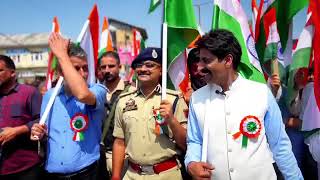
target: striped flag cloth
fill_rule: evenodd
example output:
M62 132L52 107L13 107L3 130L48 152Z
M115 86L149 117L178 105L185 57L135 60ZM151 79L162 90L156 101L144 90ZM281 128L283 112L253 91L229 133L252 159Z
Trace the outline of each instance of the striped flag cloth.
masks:
M239 1L237 0L215 0L214 3L213 29L218 29L218 28L230 30L235 36L239 42L242 49L242 53L241 62L238 68L239 73L244 77L251 80L263 83L265 83L265 81L258 57L255 48L255 42L253 37L250 31L248 21L245 13Z
M167 25L167 30L168 34L167 41L167 51L168 73L169 77L167 83L169 88L179 90L185 92L187 88L189 79L189 75L187 67L187 56L186 49L199 35L198 25L197 25L193 7L191 0L165 0L165 16L164 20Z
M48 66L46 78L46 88L47 90L53 87L53 84L52 84L54 80L58 61L57 60L57 59L51 51L49 53ZM52 32L59 33L60 33L60 28L57 17L54 17L52 25Z
M112 40L112 37L110 32L109 27L108 19L105 17L104 16L103 22L102 31L100 39L99 58L101 54L108 51L114 51Z
M314 26L311 19L312 13L309 8L309 12L308 12L306 25L301 33L296 46L294 50L293 51L293 61L289 68L288 89L288 93L287 102L289 105L296 96L298 92L294 89L294 78L299 68L301 72L304 72L305 81L302 83L307 84L308 68L310 65L310 60L312 60L312 43L314 35Z
M78 35L77 43L84 49L87 54L88 70L89 76L88 74L87 84L91 84L95 83L95 71L97 63L98 54L99 36L99 19L97 5L94 5L94 6L88 18L83 27L79 36Z

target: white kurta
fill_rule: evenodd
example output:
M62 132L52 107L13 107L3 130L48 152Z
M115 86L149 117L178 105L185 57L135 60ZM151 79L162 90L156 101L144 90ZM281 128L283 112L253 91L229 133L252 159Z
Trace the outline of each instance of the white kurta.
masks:
M214 85L208 85L195 92L192 97L194 110L196 116L199 121L200 132L205 136L204 132L204 126L208 127L208 131L207 138L208 138L207 155L206 159L208 163L213 164L215 168L211 179L218 180L227 180L231 179L242 180L269 180L276 179L276 177L272 163L274 162L272 155L267 142L264 126L264 119L268 106L268 89L266 85L246 80L239 76L233 83L226 95L219 94L217 91L221 91L221 87ZM256 116L261 121L262 127L261 132L259 137L253 140L249 140L246 148L242 148L242 136L234 141L232 134L238 133L241 120L248 115Z

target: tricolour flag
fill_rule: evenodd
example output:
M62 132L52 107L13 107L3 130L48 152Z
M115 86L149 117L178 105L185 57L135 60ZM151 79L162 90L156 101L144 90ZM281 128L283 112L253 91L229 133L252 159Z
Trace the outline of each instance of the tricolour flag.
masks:
M46 88L47 90L51 88L52 88L52 82L53 82L56 71L57 65L57 59L51 51L49 53L48 66L46 78ZM52 27L52 32L59 33L60 33L60 28L57 17L54 17Z
M237 0L215 0L214 3L213 29L226 29L232 32L239 42L242 49L241 63L238 68L239 73L246 78L252 80L259 82L265 83L265 81L258 57L255 48L255 42L253 37L250 31L248 21L245 13L239 1Z
M132 53L133 58L136 58L139 54L141 51L141 50L145 49L145 42L141 34L137 29L134 29L132 30L133 36Z
M289 69L288 88L288 92L287 103L291 103L294 99L298 92L294 89L294 79L296 72L300 69L305 69L305 75L303 76L307 77L307 70L309 66L310 62L312 58L312 44L314 33L314 26L313 26L311 17L313 13L309 11L307 17L307 21L305 26L302 32L301 33L297 43L297 45L293 52L293 61Z
M87 21L85 23L77 40L77 43L84 49L87 54L87 58L89 74L87 80L88 84L92 84L95 83L95 70L97 63L98 54L99 36L99 21L98 10L96 5L95 4L89 16Z
M142 36L140 32L137 29L133 29L132 32L133 38L132 47L132 51L131 56L132 54L132 59L135 59L144 48L145 50L146 44L145 46L145 41ZM135 76L134 71L131 67L129 71L129 72L126 78L126 80L130 82L134 81L136 77Z
M150 0L150 4L148 13L150 14L151 13L161 4L161 0Z
M285 81L286 77L285 78L286 72L284 68L290 64L291 54L289 59L284 58L283 51L281 47L280 39L277 28L276 13L276 8L269 8L272 2L267 1L269 2L263 3L262 0L259 9L259 16L264 15L257 21L256 30L256 48L260 62L264 67L269 67L265 71L269 75L274 73L279 74L282 80ZM276 62L278 64L275 71L271 70ZM269 9L266 11L262 13L263 9ZM278 72L278 68L279 70L281 72ZM268 66L265 65L268 64Z
M187 57L185 49L199 36L198 25L197 25L193 7L191 0L165 0L165 14L164 21L167 25L167 51L168 73L169 77L167 82L169 87L177 90L186 91L188 80L188 76L187 65L186 61Z
M290 39L290 43L292 42L289 36L290 36L290 26L292 22L292 18L302 9L308 5L309 0L289 0L285 1L281 0L271 0L267 1L260 1L260 4L258 16L258 20L265 14L269 11L275 8L277 25L278 32L280 37L281 45L285 50L287 45L289 39ZM256 29L259 25L261 27L264 22L263 23L263 18L261 18L261 22L256 24ZM263 4L267 2L267 7L262 10L260 9L263 9ZM266 43L266 41L268 39L264 39ZM258 33L259 35L259 31L258 29Z
M99 56L103 53L109 51L114 51L112 40L111 34L109 28L108 19L105 17L104 16L102 31L100 39Z

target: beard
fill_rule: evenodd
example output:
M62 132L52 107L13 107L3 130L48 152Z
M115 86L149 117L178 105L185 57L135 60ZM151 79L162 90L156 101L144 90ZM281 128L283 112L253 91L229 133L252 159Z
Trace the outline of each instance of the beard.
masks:
M103 79L104 79L105 82L114 82L117 78L118 77L112 74L108 73L109 74L105 74Z
M191 82L191 86L194 91L198 89L199 89L207 84L205 80L204 81L204 77L190 77Z

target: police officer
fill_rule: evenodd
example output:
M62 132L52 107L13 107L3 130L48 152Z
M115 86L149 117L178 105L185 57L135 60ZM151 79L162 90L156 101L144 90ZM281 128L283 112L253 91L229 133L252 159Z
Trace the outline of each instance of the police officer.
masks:
M137 58L133 61L131 66L136 71L139 86L136 91L120 95L115 114L115 125L113 134L115 138L113 147L112 172L112 179L116 180L120 178L122 168L125 155L127 153L129 161L129 167L123 179L146 179L150 180L171 179L182 179L178 161L176 157L180 152L178 151L186 149L186 130L187 120L183 109L187 109L187 105L181 96L176 92L171 90L167 90L167 100L161 100L161 87L159 83L161 82L161 70L162 56L160 48L147 48L140 53Z

